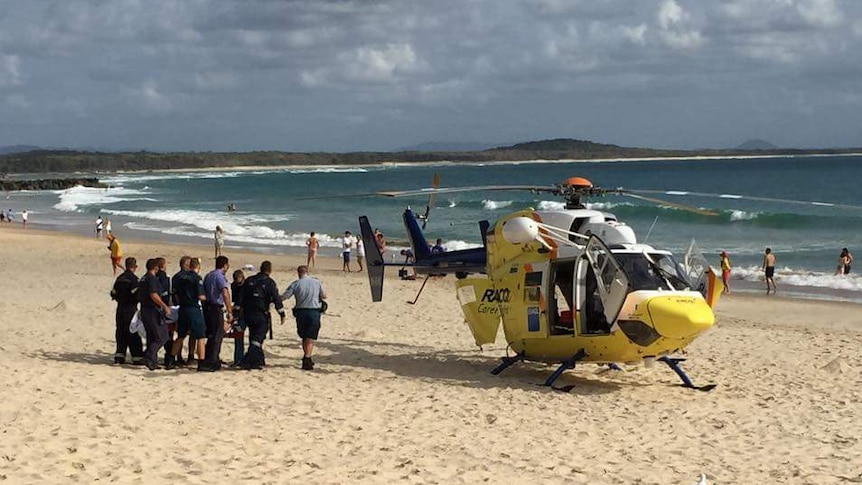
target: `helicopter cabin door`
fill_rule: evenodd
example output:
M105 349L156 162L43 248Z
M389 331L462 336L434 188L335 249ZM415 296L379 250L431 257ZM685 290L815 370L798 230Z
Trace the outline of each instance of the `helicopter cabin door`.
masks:
M578 285L579 290L584 289L583 298L578 298L578 303L582 305L581 312L583 318L582 333L593 334L608 333L614 329L615 323L629 292L629 280L619 263L604 243L593 234L587 243L584 253L586 260L581 263L578 273L583 273L583 285Z
M710 306L713 307L717 301L719 296L723 289L723 284L711 267L694 240L692 240L684 258L684 270L693 290L699 291Z
M575 332L575 325L576 317L574 304L575 266L576 260L572 258L567 260L555 260L551 263L547 282L549 286L546 292L547 298L547 313L549 333L552 336L573 336Z

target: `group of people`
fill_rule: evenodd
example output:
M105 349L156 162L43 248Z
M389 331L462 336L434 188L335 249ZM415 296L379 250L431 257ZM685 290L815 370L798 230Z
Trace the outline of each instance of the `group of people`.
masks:
M14 221L14 212L11 208L4 211L0 210L0 223L4 222L13 223ZM28 210L26 209L21 212L21 218L22 228L26 230L29 216Z
M219 354L225 334L230 331L235 339L234 366L244 369L262 369L266 364L262 345L271 326L270 309L273 305L284 323L286 317L283 301L294 296L296 304L293 310L303 350L302 369L311 371L314 367L312 356L314 342L319 336L321 311L325 309L325 293L319 280L309 277L307 265L297 267L298 278L280 295L275 281L271 278L272 266L270 261L261 262L258 274L246 278L242 270L234 271L231 285L226 278L231 264L226 256L221 255L215 258L215 268L201 277L201 259L183 255L179 262L180 270L171 277L166 273L167 261L160 257L147 260L145 273L139 278L137 274L137 259L130 257L125 259L125 270L115 281L110 295L117 303L116 318L116 347L114 363L125 364L128 351L133 365L145 365L151 370L159 369L158 352L164 349L164 369L196 365L198 371L213 372L220 370L224 364ZM189 337L188 358L182 359L185 337ZM245 350L244 333L249 332L249 347ZM138 322L142 328L142 335L134 331Z
M343 237L340 239L342 252L341 257L343 264L342 268L344 272L352 272L351 263L354 257L358 266L358 271L361 272L365 269L365 249L363 241L361 237L356 237L349 231L345 231ZM307 239L305 244L307 248L307 266L313 268L316 263L317 254L320 247L320 242L315 232L310 232L309 238ZM385 251L386 247L386 239L380 231L375 229L375 242L382 255Z
M761 268L764 272L767 294L773 293L777 292L777 287L774 279L775 271L776 256L768 246L764 252L762 260ZM839 257L838 265L834 274L839 276L848 275L852 268L853 257L847 247L841 249ZM729 257L725 251L721 251L719 255L724 287L723 293L730 293L730 283L731 265Z

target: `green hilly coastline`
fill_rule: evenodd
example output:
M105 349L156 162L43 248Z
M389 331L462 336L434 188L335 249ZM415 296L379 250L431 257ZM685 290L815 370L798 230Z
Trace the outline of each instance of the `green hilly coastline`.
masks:
M357 152L343 153L260 151L250 152L181 152L165 153L144 151L115 153L60 150L38 150L0 155L0 174L25 173L47 173L138 171L185 169L224 168L248 166L321 165L359 165L391 163L474 162L502 161L615 159L669 157L795 155L861 153L862 149L742 149L673 150L626 147L583 140L565 138L529 142L477 151L443 151Z

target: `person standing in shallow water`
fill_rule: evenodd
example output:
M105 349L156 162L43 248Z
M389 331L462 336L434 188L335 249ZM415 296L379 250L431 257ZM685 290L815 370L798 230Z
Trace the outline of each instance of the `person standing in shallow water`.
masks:
M767 295L770 294L770 290L774 293L778 291L774 279L775 264L776 258L770 248L766 248L763 259L762 268L764 270L767 289Z

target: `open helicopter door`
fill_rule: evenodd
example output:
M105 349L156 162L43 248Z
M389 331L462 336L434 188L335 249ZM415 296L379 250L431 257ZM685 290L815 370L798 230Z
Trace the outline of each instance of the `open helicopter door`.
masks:
M724 286L717 274L711 267L694 240L692 240L684 256L684 270L692 289L700 292L711 308L716 304Z
M610 326L611 332L617 328L616 320L622 308L630 289L629 280L619 263L605 244L597 236L592 235L586 244L584 253L593 270L597 292L603 307L603 311L606 321Z
M502 310L497 298L493 298L494 292L493 282L487 278L466 278L456 280L457 296L467 323L473 335L477 346L494 343L496 338L502 314Z

